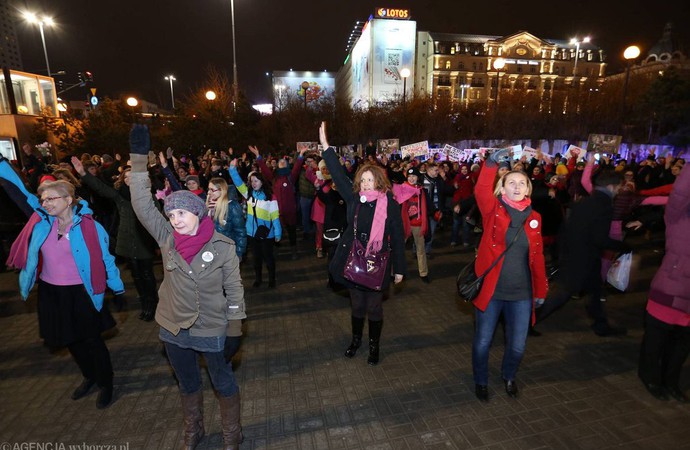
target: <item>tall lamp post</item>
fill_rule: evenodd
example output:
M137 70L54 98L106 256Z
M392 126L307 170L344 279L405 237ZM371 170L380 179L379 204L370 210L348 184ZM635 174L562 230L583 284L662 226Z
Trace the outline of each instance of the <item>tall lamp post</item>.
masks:
M233 104L236 105L238 98L238 85L237 74L236 51L235 23L234 12L234 0L231 0L231 12L232 34L233 58Z
M170 87L171 98L172 108L174 111L175 107L174 93L173 86L173 81L176 81L176 79L173 75L169 75L164 77L165 80L169 81Z
M624 83L623 95L622 106L622 114L624 115L626 112L626 102L628 85L630 74L631 66L633 61L639 56L641 52L639 47L633 45L626 48L623 55L627 63L625 80Z
M44 31L44 25L50 26L54 26L54 21L49 17L43 16L45 17L39 18L36 14L28 12L24 12L24 17L29 23L36 24L39 26L40 33L42 41L47 70L47 74L50 78L52 76L49 64L48 56L45 38Z
M504 58L498 58L493 61L493 66L496 71L496 90L495 107L496 111L498 107L499 98L500 84L500 71L504 68L506 63Z
M400 74L403 80L403 86L402 101L404 107L406 103L406 85L407 79L410 75L410 70L407 68L403 68L400 72Z
M591 39L587 36L588 37L584 37L581 41L579 39L575 38L571 38L570 43L571 45L575 45L576 47L576 51L574 64L573 71L573 76L577 76L577 65L579 57L579 51L581 42L582 43L589 43Z

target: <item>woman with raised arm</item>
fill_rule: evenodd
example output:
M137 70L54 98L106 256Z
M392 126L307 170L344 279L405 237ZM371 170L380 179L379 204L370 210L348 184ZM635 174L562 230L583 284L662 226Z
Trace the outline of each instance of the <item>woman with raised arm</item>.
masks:
M505 324L505 347L502 365L502 376L507 394L514 399L519 395L515 377L525 349L529 325L534 323L534 307L546 298L547 284L541 234L541 216L532 210L530 196L532 187L529 177L523 171L510 171L502 176L494 186L494 180L500 163L510 158L508 150L501 150L494 153L488 158L476 184L475 193L477 204L481 212L484 232L479 245L475 268L477 276L487 272L478 296L473 301L475 309L475 328L472 351L473 375L477 399L488 402L489 351L495 330L502 314Z
M26 203L35 211L12 246L7 265L19 269L19 285L22 298L26 300L38 276L38 318L40 335L50 347L68 347L84 378L81 384L72 394L73 401L85 397L95 384L100 388L96 405L100 409L110 406L113 396L113 371L109 351L101 336L102 332L115 326L115 322L103 303L106 286L119 295L125 291L113 256L108 252L109 238L103 227L93 219L91 210L86 202L76 196L74 186L66 181L46 182L40 185L36 196L27 191L22 181L5 158L0 155L0 177L15 186L24 195Z
M118 209L119 221L115 251L117 255L127 259L128 264L141 305L141 312L138 319L149 322L153 320L158 300L157 285L153 269L153 262L156 244L138 220L132 208L130 188L131 169L127 168L121 172L112 188L98 178L86 171L81 160L73 155L71 161L83 184L100 197L111 200Z
M245 225L245 221L242 209L238 201L230 196L228 183L222 178L218 177L214 177L209 180L206 201L206 205L210 216L214 222L216 231L232 239L235 243L237 255L241 262L247 246L247 239Z
M380 358L380 339L383 323L382 294L389 287L390 274L394 273L394 283L400 283L406 273L403 224L399 205L394 199L384 169L377 165L364 164L358 168L353 181L350 181L333 148L328 145L324 121L319 130L320 142L325 150L323 157L338 191L347 204L348 225L341 237L339 244L329 268L334 281L347 287L350 293L352 311L351 312L352 340L345 352L346 357L353 358L361 345L365 318L368 317L369 333L369 348L368 365L377 365ZM346 279L344 275L345 266L356 238L369 256L381 252L390 252L390 257L385 260L385 267L379 267L374 269L383 269L384 275L381 288L369 288Z
M155 318L160 327L159 337L164 343L168 358L177 378L181 395L184 423L184 449L193 450L205 435L203 419L203 390L198 359L200 355L204 356L213 386L218 393L224 448L237 450L242 439L240 423L240 394L231 363L225 360L224 348L227 339L241 335L241 320L246 318L244 307L244 293L240 276L239 262L233 241L214 230L214 222L207 214L206 205L200 197L187 190L174 192L165 199L165 216L156 208L150 190L150 182L147 165L150 140L147 126L134 124L130 136L130 155L132 166L130 186L133 208L140 221L160 246L164 271L164 278L159 290L159 303Z

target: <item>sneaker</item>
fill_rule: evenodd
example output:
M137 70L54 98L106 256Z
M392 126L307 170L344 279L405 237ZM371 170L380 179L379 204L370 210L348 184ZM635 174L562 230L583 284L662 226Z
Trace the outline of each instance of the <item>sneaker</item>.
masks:
M320 248L318 249L317 250L317 255L316 253L317 258L321 259L324 258L324 254L322 249Z

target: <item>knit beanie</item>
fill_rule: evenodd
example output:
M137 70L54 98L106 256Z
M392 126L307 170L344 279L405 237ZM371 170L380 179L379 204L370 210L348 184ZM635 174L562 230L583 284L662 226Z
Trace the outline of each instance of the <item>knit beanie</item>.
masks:
M511 170L511 166L510 161L506 160L499 163L498 167L499 169L504 168L508 169L506 170Z
M190 181L193 181L197 183L198 186L200 184L199 177L195 175L189 175L184 179L185 183L186 183Z
M561 163L559 163L556 168L556 174L559 175L568 175L569 172L565 164Z
M165 198L164 209L167 216L173 209L183 209L192 213L201 219L207 215L207 209L203 200L199 196L189 191L181 190L174 192Z

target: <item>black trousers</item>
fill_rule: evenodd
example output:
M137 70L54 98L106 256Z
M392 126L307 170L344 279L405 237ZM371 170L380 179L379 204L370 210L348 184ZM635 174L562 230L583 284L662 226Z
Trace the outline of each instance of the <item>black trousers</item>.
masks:
M639 377L646 383L662 385L669 387L678 387L682 367L690 352L690 327L686 327L668 324L655 318L646 312L645 319L645 331L641 347L638 371Z
M113 384L113 371L109 352L103 339L99 336L90 338L72 343L67 347L81 371L84 378L94 381L100 387L112 388Z
M599 260L599 264L593 264L588 273L584 286L570 286L564 278L567 277L567 271L560 270L558 279L550 286L544 305L537 310L537 321L540 322L562 306L574 295L584 290L588 297L587 311L594 321L593 326L595 330L600 329L604 329L609 326L607 317L603 302L601 303L602 285L600 272L601 268Z
M257 281L262 279L262 269L264 261L266 263L269 275L269 280L275 280L275 266L274 245L275 241L273 238L261 239L263 240L250 238L252 245L252 249L254 256L254 267Z
M155 302L157 301L157 285L153 268L153 260L149 259L129 258L128 264L138 295L142 301L149 300Z

